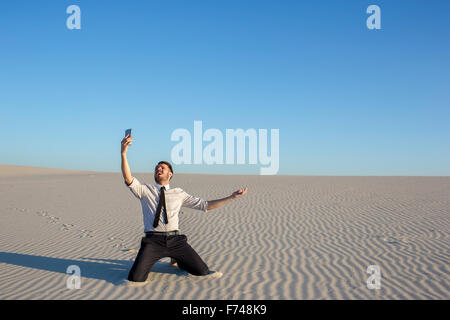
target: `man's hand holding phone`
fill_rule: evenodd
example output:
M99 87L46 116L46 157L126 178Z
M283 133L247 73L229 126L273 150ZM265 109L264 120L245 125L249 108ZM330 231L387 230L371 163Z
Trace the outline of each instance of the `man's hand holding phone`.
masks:
M128 146L132 144L133 138L131 135L131 129L127 129L125 133L125 136L121 143L121 152L122 154L126 154L127 150L128 150Z

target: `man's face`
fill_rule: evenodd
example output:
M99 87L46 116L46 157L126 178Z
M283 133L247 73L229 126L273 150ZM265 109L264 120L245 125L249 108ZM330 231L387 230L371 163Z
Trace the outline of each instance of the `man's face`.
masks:
M157 183L161 185L165 185L169 183L170 178L172 177L172 173L170 171L169 167L165 164L160 164L155 167L154 178Z

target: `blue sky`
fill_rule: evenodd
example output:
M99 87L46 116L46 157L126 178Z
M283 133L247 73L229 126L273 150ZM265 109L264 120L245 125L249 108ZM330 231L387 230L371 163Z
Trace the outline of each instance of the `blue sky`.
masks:
M170 160L171 150L176 143L170 140L171 133L179 127L193 132L194 120L202 120L203 128L230 129L279 129L279 174L318 175L450 175L450 18L450 1L306 1L276 0L108 1L48 1L1 1L0 6L0 101L3 142L0 151L0 163L102 171L120 171L120 143L125 129L132 128L135 141L128 154L132 172L150 172L159 159ZM177 165L175 171L232 174L258 174L261 165ZM366 7L376 3L381 9L381 30L368 30ZM81 8L81 30L68 30L66 8L73 3Z

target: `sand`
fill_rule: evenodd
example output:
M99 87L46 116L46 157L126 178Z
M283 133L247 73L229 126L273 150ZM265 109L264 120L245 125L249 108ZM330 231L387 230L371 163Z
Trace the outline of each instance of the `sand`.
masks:
M140 203L125 186L120 174L0 165L0 299L255 299L450 299L449 248L450 214L450 177L359 177L210 175L176 174L170 185L183 188L188 193L208 199L222 198L243 186L249 186L248 194L223 207L206 213L184 208L180 216L180 229L211 269L222 272L222 278L195 277L169 265L169 259L163 259L154 266L145 285L129 286L125 280L138 250L143 231ZM71 275L65 272L70 265L77 265L81 270L80 289L68 289L66 283ZM367 280L371 275L366 272L369 265L377 265L381 270L380 289L368 289ZM153 183L153 175L134 173L141 182Z

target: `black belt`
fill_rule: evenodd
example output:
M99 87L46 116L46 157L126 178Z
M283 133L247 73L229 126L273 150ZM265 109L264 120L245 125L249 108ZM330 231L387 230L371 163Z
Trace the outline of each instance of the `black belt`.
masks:
M155 231L151 231L145 232L146 236L155 235L169 236L174 235L179 235L179 231L177 230L175 231L161 232Z

